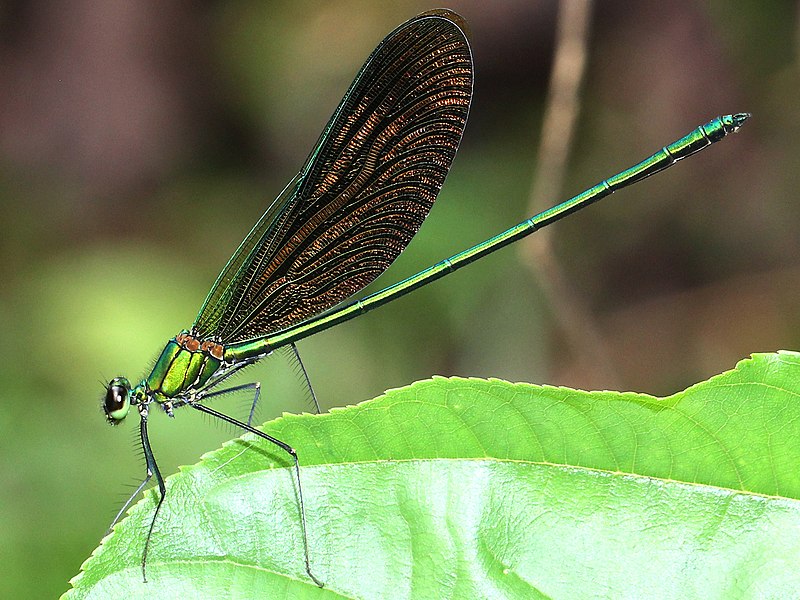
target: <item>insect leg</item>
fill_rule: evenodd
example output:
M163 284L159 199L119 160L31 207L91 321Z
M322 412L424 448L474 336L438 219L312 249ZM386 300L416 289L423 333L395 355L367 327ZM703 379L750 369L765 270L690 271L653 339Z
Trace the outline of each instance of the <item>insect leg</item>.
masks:
M240 370L257 362L263 356L258 356L237 363L227 368L221 375L214 376L204 385L204 390L208 390L217 386Z
M107 530L105 535L108 535L130 506L133 501L144 488L151 479L151 475L149 469L145 478L128 499L116 515Z
M314 583L320 587L325 586L311 571L309 555L309 547L307 535L307 530L305 510L300 477L299 462L296 451L290 446L284 442L246 424L197 402L192 402L188 405L199 411L208 414L254 434L263 439L277 446L290 455L294 463L294 468L296 476L298 488L298 496L300 512L305 564L305 568L307 573Z
M140 412L140 436L145 457L146 463L147 473L145 481L142 485L155 475L159 490L159 499L148 530L142 557L142 571L143 581L147 583L146 574L146 563L151 537L157 517L165 498L166 489L164 481L156 463L150 444L147 431L147 419L148 413L146 408Z
M293 342L290 347L303 375L307 388L310 393L317 414L321 413L319 402L311 384L307 371L302 361L295 343Z
M254 390L254 396L248 418L246 424L251 427L255 409L259 399L261 386L260 382L253 382L251 383L243 384L228 388L198 395L198 399L203 400L236 392L246 390Z

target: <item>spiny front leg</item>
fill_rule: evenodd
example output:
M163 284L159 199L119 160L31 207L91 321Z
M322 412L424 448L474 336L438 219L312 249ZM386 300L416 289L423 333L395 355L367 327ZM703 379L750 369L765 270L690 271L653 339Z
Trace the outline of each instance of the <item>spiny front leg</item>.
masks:
M148 412L147 407L140 409L140 437L146 462L147 473L145 481L140 488L153 476L155 475L159 490L159 499L149 527L144 547L141 564L143 581L147 584L146 571L146 564L151 538L156 520L164 501L166 492L165 483L155 460L149 440L147 429L147 422Z

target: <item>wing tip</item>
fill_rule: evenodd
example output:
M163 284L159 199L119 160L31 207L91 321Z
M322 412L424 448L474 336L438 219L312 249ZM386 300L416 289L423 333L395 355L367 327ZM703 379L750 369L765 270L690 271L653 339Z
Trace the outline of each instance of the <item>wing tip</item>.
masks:
M429 17L438 17L451 22L460 30L468 41L471 40L472 33L466 20L459 14L447 8L437 8L419 14L414 20Z

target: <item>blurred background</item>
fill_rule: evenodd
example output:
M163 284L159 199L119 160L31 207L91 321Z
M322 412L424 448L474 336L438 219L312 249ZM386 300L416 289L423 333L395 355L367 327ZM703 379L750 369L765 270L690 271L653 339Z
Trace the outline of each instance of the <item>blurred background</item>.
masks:
M753 352L800 348L800 215L796 193L800 185L800 23L794 2L705 2L605 1L595 6L578 41L585 44L585 75L566 111L576 130L561 140L564 172L552 181L552 146L540 150L561 7L556 1L495 1L447 1L470 22L476 73L474 100L464 142L436 206L412 245L372 289L378 289L474 244L632 164L718 114L749 110L755 116L739 134L669 170L551 227L544 243L518 244L375 312L298 344L323 408L352 404L433 374L489 377L592 389L623 389L665 396L729 368ZM106 426L99 406L105 381L118 374L142 378L169 338L190 325L217 274L266 206L298 169L369 51L399 23L442 2L301 1L147 2L77 0L0 2L0 322L0 446L2 450L0 498L0 597L52 597L64 591L143 472L134 419L118 428ZM152 418L151 438L165 476L236 433L181 410L174 419ZM276 354L239 380L264 382L260 420L309 409L308 398L290 360ZM247 398L237 398L221 407L242 417Z

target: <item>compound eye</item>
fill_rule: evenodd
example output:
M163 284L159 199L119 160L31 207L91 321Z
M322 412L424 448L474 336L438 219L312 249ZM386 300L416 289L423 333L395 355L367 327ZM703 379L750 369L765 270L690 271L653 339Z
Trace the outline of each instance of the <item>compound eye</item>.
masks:
M103 404L103 408L107 418L111 424L115 424L123 420L128 414L130 407L130 384L126 378L118 377L111 380L108 386Z

